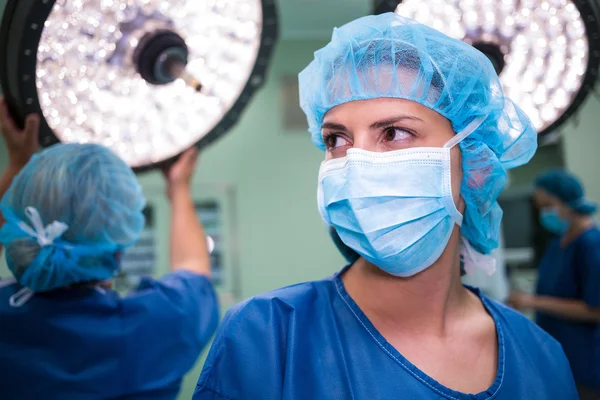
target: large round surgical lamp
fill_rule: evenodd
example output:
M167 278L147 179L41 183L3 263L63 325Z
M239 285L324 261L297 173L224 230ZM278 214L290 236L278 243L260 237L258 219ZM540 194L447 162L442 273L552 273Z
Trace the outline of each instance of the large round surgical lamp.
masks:
M61 142L96 143L109 147L139 172L171 159L193 145L204 146L222 135L232 127L256 90L263 84L269 62L278 34L275 0L8 0L0 29L0 80L6 101L15 119L22 124L27 113L38 113L43 115L40 140L43 147Z
M600 31L598 10L594 0L386 0L382 0L375 13L394 12L432 27L450 36L466 42L483 52L491 61L499 75L505 94L518 104L528 115L541 136L556 129L573 115L592 91L596 82L600 63Z

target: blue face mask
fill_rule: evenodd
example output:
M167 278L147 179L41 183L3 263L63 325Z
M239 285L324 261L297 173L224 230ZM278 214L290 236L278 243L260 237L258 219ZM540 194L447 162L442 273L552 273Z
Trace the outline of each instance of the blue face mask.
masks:
M548 208L542 210L540 214L540 222L543 227L547 230L553 233L558 235L562 235L568 231L570 225L569 222L560 217L556 209Z
M346 157L322 162L319 174L318 199L320 213L325 223L333 226L344 244L373 264L393 275L404 277L415 275L430 266L439 258L446 247L455 225L461 225L463 217L456 207L452 196L450 152L452 148L477 128L484 119L474 120L464 131L455 136L441 148L416 148L380 153L356 149L348 150Z

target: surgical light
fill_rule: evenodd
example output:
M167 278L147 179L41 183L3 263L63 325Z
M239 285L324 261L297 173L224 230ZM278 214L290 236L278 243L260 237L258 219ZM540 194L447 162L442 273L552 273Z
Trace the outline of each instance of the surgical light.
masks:
M557 128L573 115L593 89L596 82L600 60L600 28L596 3L590 0L383 0L377 8L376 13L393 12L425 24L472 45L484 53L491 61L499 75L505 94L518 104L532 120L539 134L545 134Z
M59 142L99 143L108 146L139 172L171 159L193 144L204 146L228 131L258 88L262 86L278 32L276 8L272 0L8 0L0 29L0 78L5 98L12 113L20 124L31 111L43 115L41 141L44 147Z

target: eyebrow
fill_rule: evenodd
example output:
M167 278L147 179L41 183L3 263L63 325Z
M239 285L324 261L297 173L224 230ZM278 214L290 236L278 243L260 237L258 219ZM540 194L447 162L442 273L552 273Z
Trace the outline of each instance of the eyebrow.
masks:
M376 129L386 127L403 120L412 120L416 121L425 122L423 120L414 116L402 115L400 116L394 117L376 122L371 125L369 129ZM321 129L328 129L340 131L344 132L348 130L344 125L336 123L324 122L322 125Z
M403 120L410 120L424 122L423 120L419 118L414 116L402 115L403 116L399 116L380 121L376 122L369 127L372 129L384 128L394 124Z
M347 129L344 125L340 124L332 123L325 122L324 124L323 122L321 129L328 129L340 131L347 131Z

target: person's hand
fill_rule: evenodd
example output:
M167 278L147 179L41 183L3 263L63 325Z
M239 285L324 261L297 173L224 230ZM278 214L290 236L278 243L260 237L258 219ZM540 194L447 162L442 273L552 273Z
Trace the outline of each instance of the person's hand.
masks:
M508 304L514 308L521 310L528 309L535 309L536 301L536 296L530 294L519 292L511 292L511 293L507 301Z
M39 147L38 139L39 133L40 120L39 115L31 114L26 117L25 128L19 129L10 115L4 99L0 96L0 130L7 147L9 158L9 167L19 170L24 166L37 151Z
M189 190L194 171L196 167L198 155L198 150L194 147L185 152L173 163L163 169L163 174L167 184L167 194L170 199L174 190L181 189Z

